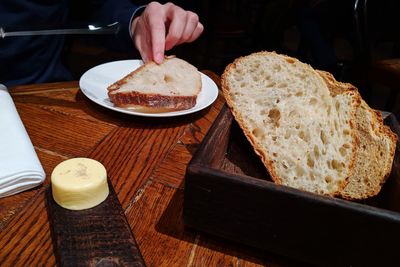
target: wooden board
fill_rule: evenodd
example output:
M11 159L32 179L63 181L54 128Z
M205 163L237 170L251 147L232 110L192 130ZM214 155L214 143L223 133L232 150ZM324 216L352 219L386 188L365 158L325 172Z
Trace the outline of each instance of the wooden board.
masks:
M59 266L145 266L143 259L125 216L124 212L120 204L113 188L109 182L110 193L106 200L97 206L86 210L76 211L64 209L55 202L52 196L50 185L46 193L47 207L53 243L53 247L55 251L57 262Z
M325 266L394 266L399 265L398 246L392 245L397 243L400 237L400 145L397 146L392 172L378 197L359 203L322 196L275 184L270 179L260 160L252 150L241 130L234 121L228 108L224 107L189 164L187 169L184 190L184 206L183 215L186 226L278 254L307 263ZM400 136L400 130L396 118L390 114L386 114L385 122Z

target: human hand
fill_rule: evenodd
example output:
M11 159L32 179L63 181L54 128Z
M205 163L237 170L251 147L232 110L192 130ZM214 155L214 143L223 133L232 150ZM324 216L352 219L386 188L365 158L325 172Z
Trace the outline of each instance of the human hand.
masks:
M198 15L190 11L186 11L179 7L171 3L167 3L163 5L157 2L150 2L141 15L133 20L132 25L133 40L136 47L140 53L142 58L146 62L152 60L159 64L164 60L164 51L172 49L175 46L186 42L188 43L193 41L199 37L202 32L204 27L199 21Z

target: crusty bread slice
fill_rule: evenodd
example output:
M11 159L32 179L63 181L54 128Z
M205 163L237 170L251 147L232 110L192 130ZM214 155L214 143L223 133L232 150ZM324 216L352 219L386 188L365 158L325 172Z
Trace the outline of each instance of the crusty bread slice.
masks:
M391 131L389 127L383 124L381 113L369 107L367 103L362 100L361 105L357 108L356 115L356 129L359 145L353 174L349 177L349 182L344 189L340 192L340 196L347 199L359 200L377 195L380 191L382 186L386 179L390 174L391 170L397 141L397 136ZM340 94L347 91L358 91L352 84L337 82L334 77L328 72L318 71L321 76L325 81L330 89L332 94Z
M118 107L125 107L147 112L160 112L189 109L196 105L197 97L201 89L201 77L199 71L194 66L183 60L172 56L165 58L162 64L158 64L151 62L145 64L126 76L108 87L108 95L111 101Z
M308 65L290 57L269 52L259 52L235 60L232 64L228 65L222 76L222 89L228 105L231 109L233 115L276 183L281 184L316 193L333 196L338 195L346 185L347 181L353 170L357 147L356 137L353 124L356 108L360 103L360 96L351 90L333 97L324 81L319 74Z

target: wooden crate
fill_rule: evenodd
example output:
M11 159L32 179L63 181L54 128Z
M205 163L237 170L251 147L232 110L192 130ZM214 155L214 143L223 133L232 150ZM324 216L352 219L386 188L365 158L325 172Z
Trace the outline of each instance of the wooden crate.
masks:
M400 261L397 254L400 235L400 147L398 143L391 175L378 196L358 203L340 199L322 196L275 184L271 181L264 166L254 152L239 127L233 119L229 109L225 106L221 112L193 157L187 168L185 183L184 208L184 217L185 225L191 228L292 258L307 263L326 266L400 266ZM389 113L384 113L385 121L400 137L400 127L395 117Z

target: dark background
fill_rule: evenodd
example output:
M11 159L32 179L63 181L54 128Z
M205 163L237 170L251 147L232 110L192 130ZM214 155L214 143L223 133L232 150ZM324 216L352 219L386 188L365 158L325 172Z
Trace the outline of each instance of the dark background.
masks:
M330 71L338 80L351 83L357 86L365 99L374 108L385 109L391 90L398 90L373 81L369 74L368 70L376 60L400 57L399 40L400 35L399 24L400 0L369 0L365 10L355 11L355 1L351 0L222 0L215 1L205 0L184 1L178 0L172 2L198 14L205 30L201 37L193 43L181 45L166 53L176 55L195 65L199 69L210 69L221 75L226 66L237 57L264 50L274 51L296 57L316 68ZM102 39L97 38L68 37L63 58L78 80L83 72L98 64L120 59L140 58L136 50L120 51L108 47ZM73 20L83 20L90 7L83 1L72 0L71 5L71 16ZM396 99L391 111L398 112L400 100ZM135 1L136 4L145 4L150 1ZM362 8L365 1L357 1Z

